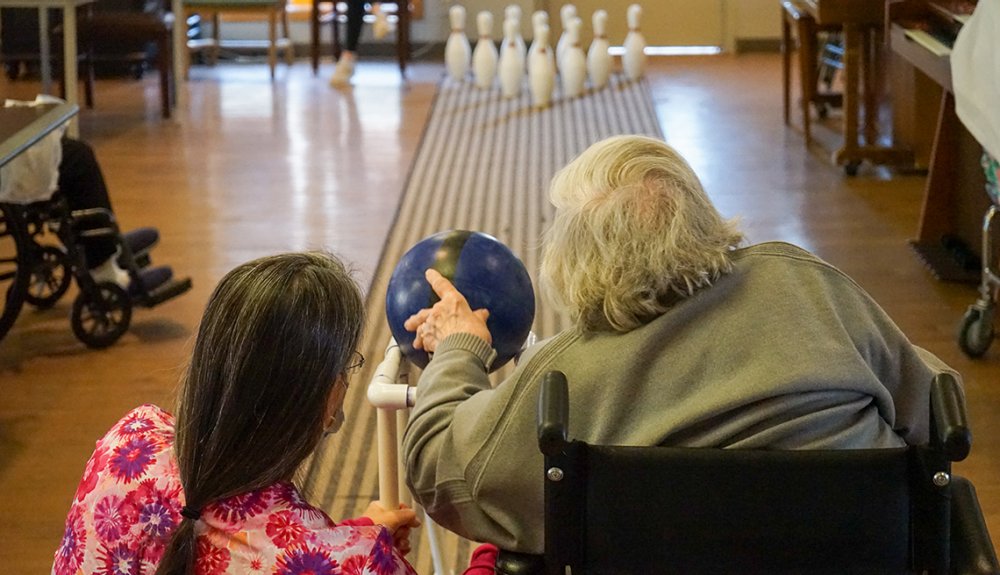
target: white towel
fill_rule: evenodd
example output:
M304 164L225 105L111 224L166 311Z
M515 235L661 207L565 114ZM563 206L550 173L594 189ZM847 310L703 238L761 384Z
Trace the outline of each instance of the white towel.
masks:
M951 61L953 88L956 99L956 112L961 121L989 154L995 158L1000 158L1000 0L979 0L974 12L960 31L952 50Z
M67 128L65 124L50 133L6 164L0 168L0 202L25 204L49 199L58 186L58 168L62 158L61 138ZM53 97L40 95L33 101L6 100L4 107L36 106L41 104L62 103L63 101Z

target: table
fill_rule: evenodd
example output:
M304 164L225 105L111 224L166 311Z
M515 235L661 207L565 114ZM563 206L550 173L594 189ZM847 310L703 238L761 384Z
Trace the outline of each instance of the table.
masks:
M75 107L78 102L77 30L76 7L94 2L94 0L0 0L0 7L37 8L39 13L39 30L40 64L42 79L42 93L51 94L52 86L51 59L50 50L48 8L62 9L64 37L63 46L63 57L64 61L63 76L67 103ZM69 134L74 137L78 137L78 128L74 120L69 127Z
M12 159L77 114L79 106L69 103L46 104L30 107L20 107L0 108L0 166L6 165Z

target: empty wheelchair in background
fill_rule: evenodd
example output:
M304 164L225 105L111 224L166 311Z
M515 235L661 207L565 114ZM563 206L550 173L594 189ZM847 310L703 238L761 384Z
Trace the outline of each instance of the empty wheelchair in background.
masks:
M56 192L50 199L26 204L0 203L0 290L5 290L4 308L0 320L0 339L8 332L25 303L44 309L54 305L66 294L74 278L80 290L72 305L71 325L74 336L90 348L102 348L112 345L128 330L134 306L152 307L188 291L192 284L189 278L175 279L169 266L152 266L149 252L158 239L156 229L144 228L122 234L112 212L104 209L70 210L65 200ZM130 282L128 290L113 282L97 282L90 274L80 241L92 237L113 237L118 247L118 264L129 274Z
M541 384L538 415L538 445L544 456L545 556L500 552L497 564L497 574L693 574L880 575L912 573L955 574L999 574L1000 568L972 483L951 473L951 462L964 459L972 446L962 391L951 375L936 377L931 390L931 444L888 449L786 451L593 445L568 439L569 399L566 378L561 372L549 372Z

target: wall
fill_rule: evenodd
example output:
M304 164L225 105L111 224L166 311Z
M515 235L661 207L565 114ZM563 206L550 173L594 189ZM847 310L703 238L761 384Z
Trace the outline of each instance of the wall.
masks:
M780 2L776 0L726 0L727 6L726 11L727 27L726 40L724 47L727 51L733 51L739 43L747 43L747 41L762 41L780 42L780 25L781 19Z
M466 0L459 2L455 0L424 0L424 17L412 23L412 40L417 47L433 42L443 46L449 33L448 10L451 5L460 3L467 8L467 33L471 38L475 38L475 14L481 10L489 10L495 14L495 35L498 39L502 34L502 16L504 7L515 2L522 7L522 33L530 40L530 15L535 10L541 9L556 13L563 2L556 0ZM722 0L724 24L723 47L727 50L734 50L740 41L751 40L778 41L780 34L780 12L778 0ZM266 37L266 29L263 23L245 23L235 22L223 26L223 37L241 39ZM309 44L308 22L304 21L292 21L290 34L297 44ZM374 42L370 35L370 27L366 27L362 37L362 43ZM329 30L327 25L321 32L324 43L329 41ZM686 0L694 6L703 0ZM396 40L391 36L383 42L390 44ZM613 0L609 0L608 6L617 5ZM659 0L645 0L645 2L656 2ZM628 5L621 1L621 6Z

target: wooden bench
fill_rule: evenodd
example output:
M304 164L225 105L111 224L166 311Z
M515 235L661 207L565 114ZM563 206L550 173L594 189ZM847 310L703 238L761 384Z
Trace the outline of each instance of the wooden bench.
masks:
M235 40L223 41L219 38L222 15L233 14L244 20L266 17L268 24L268 38L265 42L268 50L268 60L271 79L275 77L278 50L284 50L285 61L290 67L294 60L294 50L289 35L288 19L286 9L286 0L183 0L185 19L193 13L210 16L212 21L212 37L207 39L188 40L185 67L185 78L190 62L190 52L207 49L210 54L210 61L213 65L217 60L220 46L246 47L260 45L259 41L241 41ZM279 22L281 27L281 35L277 34Z

